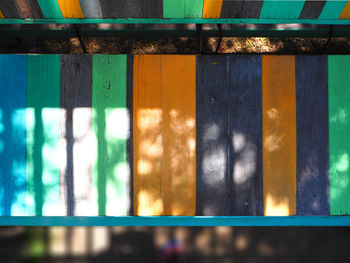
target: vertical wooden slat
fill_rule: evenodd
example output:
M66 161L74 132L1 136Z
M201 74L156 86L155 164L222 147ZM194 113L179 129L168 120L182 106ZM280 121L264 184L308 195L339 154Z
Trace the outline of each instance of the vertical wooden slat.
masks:
M338 1L326 1L325 5L319 17L319 19L338 19L343 10L347 3L347 1L340 0Z
M61 187L60 192L67 205L67 215L88 215L90 216L97 215L97 208L96 197L93 191L93 187L91 179L91 172L93 157L92 149L96 147L91 125L91 99L92 74L91 65L92 59L90 55L61 55L61 87L60 104L65 112L65 117L61 127L61 134L64 147L65 147L66 163L61 169L60 174L60 179Z
M294 215L296 212L296 110L295 87L295 60L293 56L263 56L262 63L262 87L263 109L263 159L264 211L265 215Z
M20 10L16 1L2 0L0 0L0 9L2 12L4 17L9 18L23 18L23 16Z
M203 7L204 0L194 0L188 1L189 0L185 1L184 17L187 18L200 18L202 17Z
M237 0L233 1L229 0L223 0L221 15L221 18L259 18L261 9L262 7L263 1L245 0Z
M300 1L300 0L296 1L290 0L292 1L286 0L282 1L263 1L263 3L260 14L260 18L279 18L277 19L286 18L297 18L301 15L300 14L305 2L304 0Z
M25 207L26 176L25 171L25 148L26 142L25 138L26 116L25 110L26 104L26 68L27 60L26 56L20 55L0 55L0 215L11 216L22 216L26 214Z
M223 1L224 0L204 0L203 10L203 14L202 17L205 18L220 18Z
M229 76L227 60L227 56L197 56L196 109L197 146L196 153L197 158L196 203L196 215L203 216L226 216L230 215L230 197L229 160L227 155L229 146L228 129Z
M164 18L184 18L185 16L185 0L163 0L163 10Z
M349 103L350 97L350 89L349 85L350 81L350 76L349 72L350 68L350 57L338 55L338 56L328 56L329 104L329 164L330 168L329 172L330 188L330 207L331 215L346 215L350 214L350 150L349 130L350 128L350 107Z
M326 3L326 1L324 1L306 0L302 10L300 14L299 18L304 19L317 19L320 15Z
M237 56L228 58L230 71L229 84L230 89L229 102L229 115L228 119L229 127L229 132L230 154L228 158L230 159L231 201L230 215L241 216L250 216L263 215L263 196L262 131L262 88L261 75L262 67L261 56L254 56Z
M55 216L64 215L63 207L60 206L59 195L59 169L61 154L59 147L60 133L60 120L62 113L60 110L60 55L32 55L28 56L27 83L27 99L26 122L26 183L26 206L27 214L33 216Z
M57 0L58 4L59 2L60 9L64 18L84 18L84 17L79 0Z
M63 18L62 13L61 11L58 3L57 0L37 0L44 17L47 18L55 18L60 19L58 18Z
M80 2L84 17L87 18L103 18L101 9L100 0L80 0Z
M5 18L2 12L1 11L0 9L0 19L4 19Z
M196 161L195 151L196 137L195 86L196 77L195 56L141 56L134 57L134 95L133 107L134 135L134 209L136 215L195 215L196 194L195 179Z
M93 126L97 141L97 155L92 174L95 187L97 191L99 215L117 216L126 215L128 212L129 198L127 190L130 176L126 160L126 151L129 128L129 118L126 106L126 95L127 59L126 55L93 55L93 84L92 97L93 119Z
M329 168L328 133L328 69L327 56L296 56L296 98L297 120L297 215L329 215L329 181L328 172Z
M339 19L350 19L350 1L348 1L342 12L339 17Z
M38 0L16 0L18 6L20 11L21 11L23 17L26 18L35 18L40 19L38 18L43 18L43 14L41 10L37 1Z

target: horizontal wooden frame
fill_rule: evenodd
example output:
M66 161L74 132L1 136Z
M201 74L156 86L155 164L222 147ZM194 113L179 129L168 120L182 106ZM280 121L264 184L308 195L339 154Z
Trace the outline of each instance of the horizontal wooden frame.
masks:
M223 216L219 217L191 216L157 216L143 217L139 216L109 217L100 216L96 217L38 217L10 217L2 216L0 219L0 226L13 226L17 225L28 226L244 226L248 227L259 226L313 226L317 227L326 226L350 226L350 216L237 216L227 217Z

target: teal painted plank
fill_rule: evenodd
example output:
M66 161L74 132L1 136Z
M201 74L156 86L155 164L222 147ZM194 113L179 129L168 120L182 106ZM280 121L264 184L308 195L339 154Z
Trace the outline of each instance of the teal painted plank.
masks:
M347 1L343 1L339 0L340 1L334 0L328 0L325 5L319 17L319 19L338 19L340 15L345 7L347 3Z
M260 14L260 18L274 18L278 19L289 18L298 18L304 5L305 1L303 0L287 1L267 0L262 3L264 4L263 5Z
M26 71L27 57L23 55L0 55L0 215L11 216L9 215L18 216L26 215L25 206L26 173L25 172L25 147L26 143L25 136L26 114L25 112L26 102Z
M38 215L63 215L59 200L59 163L61 156L59 147L60 133L60 119L61 115L60 106L60 55L29 55L27 65L27 99L26 122L26 202L27 214L31 216Z
M180 216L165 216L143 217L139 216L113 217L71 217L0 217L0 226L7 226L19 225L24 226L350 226L350 216L280 216L275 217L261 216L239 216L227 217L223 216L217 217L202 217Z
M128 187L130 176L126 160L126 151L129 128L129 121L130 117L126 108L126 93L127 55L93 55L93 62L92 113L92 125L97 141L96 158L92 173L92 179L94 183L97 194L98 210L98 214L102 216L106 215L111 216L126 215L129 209L130 202L129 198Z
M58 3L57 0L37 0L41 9L42 12L45 18L50 18L63 19L63 17Z
M350 56L336 55L338 56L329 56L328 60L329 70L328 76L329 90L329 156L330 168L329 172L330 188L330 209L331 215L339 215L350 214L350 140L349 136L350 124L350 73Z
M186 0L185 2L184 13L184 17L187 18L200 18L202 17L203 5L204 0Z
M185 16L185 1L187 0L163 0L163 17L166 18L184 18Z

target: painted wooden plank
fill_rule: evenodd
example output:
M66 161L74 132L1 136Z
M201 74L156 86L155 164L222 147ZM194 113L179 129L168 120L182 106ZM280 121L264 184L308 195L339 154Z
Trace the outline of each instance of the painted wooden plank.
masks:
M230 70L229 83L230 90L229 99L229 129L230 157L230 184L231 190L230 215L248 216L263 215L263 180L262 147L262 88L261 75L262 67L261 56L235 56L233 57L228 57Z
M196 74L197 74L196 107L196 132L197 142L196 154L197 158L196 199L196 215L205 216L221 216L230 215L230 194L229 161L227 153L229 145L228 130L229 76L227 60L227 56L198 56Z
M84 17L87 18L102 18L102 12L100 2L99 0L80 0L80 2Z
M348 1L341 14L339 17L339 19L350 19L350 2Z
M64 215L63 207L59 198L59 173L61 154L59 146L60 136L60 119L63 115L60 109L60 55L29 55L27 63L27 94L26 125L26 205L27 215L34 216L53 216Z
M338 1L326 1L326 3L319 17L319 19L338 19L341 14L347 3L347 1L340 0Z
M348 136L348 132L350 128L350 116L349 118L350 108L349 104L350 96L350 88L349 90L350 76L348 73L350 68L350 57L338 55L339 56L329 56L328 59L329 115L329 164L330 168L329 172L330 188L330 211L331 215L339 215L350 214L350 167L349 162L350 150L350 141Z
M26 143L25 136L25 129L26 117L25 113L26 101L26 68L27 58L23 55L0 55L0 190L0 215L11 216L19 216L26 215L25 210L25 206L26 176L25 171L26 167L25 160L25 147Z
M195 93L196 77L195 56L166 56L139 55L134 57L133 123L134 165L134 211L136 215L194 215L196 207L196 181L195 177L196 165L195 153L196 143L196 102Z
M164 18L185 18L185 1L187 0L163 0L163 10Z
M320 15L326 3L326 1L324 0L319 1L311 0L306 0L302 10L300 14L299 18L304 19L317 19Z
M290 0L278 1L272 1L266 0L268 1L264 1L261 10L260 15L260 19L263 18L297 18L299 17L305 2L304 0L288 1Z
M63 18L61 10L57 0L37 0L41 10L45 18Z
M263 173L264 177L263 181L264 187L264 214L269 216L274 215L282 216L296 214L296 112L295 77L295 61L294 56L267 56L262 57L262 88L263 110Z
M186 0L185 2L184 13L184 17L187 18L201 18L202 16L203 10L203 6L204 0Z
M4 19L5 17L0 9L0 19Z
M61 126L61 139L66 151L65 155L66 163L60 168L61 198L66 201L66 205L67 215L79 215L92 216L97 215L98 208L92 185L91 176L91 169L94 157L91 149L96 149L96 143L91 126L92 114L91 106L92 100L92 66L91 68L92 59L90 55L61 55L61 89L60 104L65 112L65 117L62 121Z
M33 18L37 19L40 18L44 18L43 14L41 10L37 1L38 0L16 0L18 6L20 11L21 11L23 17L26 18Z
M228 0L223 0L221 15L222 18L259 18L261 9L262 7L263 1L245 0L234 0L236 1Z
M222 8L223 0L204 0L203 11L203 13L202 17L205 18L220 18Z
M57 0L58 3L62 14L64 18L84 18L84 17L79 0Z
M18 3L14 1L4 0L0 0L0 9L5 17L8 18L23 18L23 16L17 4Z
M100 216L110 216L127 215L130 203L127 189L129 184L130 172L127 165L126 155L128 134L129 130L129 118L126 106L126 93L127 59L126 55L93 55L93 79L92 98L93 118L92 123L97 141L97 154L92 173L92 177L97 193L98 211Z
M297 215L329 215L329 180L328 173L329 169L328 132L328 69L327 56L296 56L296 98L297 120Z

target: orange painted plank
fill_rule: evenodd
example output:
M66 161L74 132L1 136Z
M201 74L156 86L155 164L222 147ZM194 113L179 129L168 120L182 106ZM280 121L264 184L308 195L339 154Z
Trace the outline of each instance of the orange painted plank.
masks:
M263 116L263 175L264 207L264 214L270 216L275 215L279 216L296 215L296 104L295 81L295 60L294 56L263 56L262 61L262 82Z
M220 18L222 6L223 0L204 0L203 13L203 18Z
M0 9L0 19L4 19L5 18L2 12L1 11Z
M59 4L62 14L64 18L84 18L83 14L79 0L57 0Z
M134 214L139 215L194 215L196 208L196 156L195 152L196 132L196 65L195 56L167 55L140 55L134 57L133 96L133 124L134 180Z
M350 1L348 1L341 14L339 17L339 19L350 19Z

